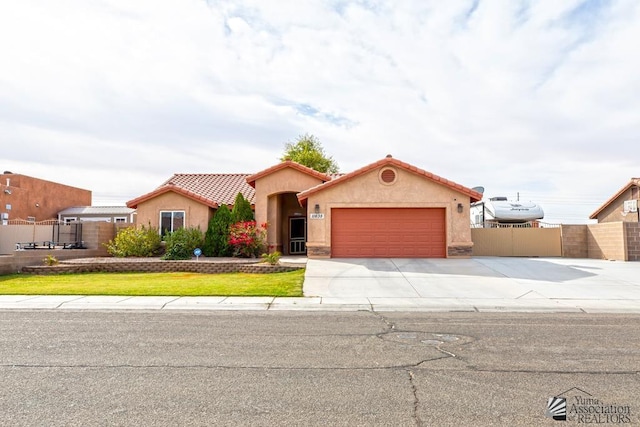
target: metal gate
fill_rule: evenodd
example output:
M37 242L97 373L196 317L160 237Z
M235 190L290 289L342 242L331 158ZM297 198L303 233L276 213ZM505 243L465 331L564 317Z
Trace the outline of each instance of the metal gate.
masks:
M52 241L59 245L63 246L65 248L74 249L72 248L79 249L84 248L84 243L82 239L82 222L71 222L69 223L58 223L54 224L53 229Z
M471 235L473 243L473 256L519 256L562 257L562 245L561 230L559 227L553 228L525 228L509 227L507 228L471 228Z

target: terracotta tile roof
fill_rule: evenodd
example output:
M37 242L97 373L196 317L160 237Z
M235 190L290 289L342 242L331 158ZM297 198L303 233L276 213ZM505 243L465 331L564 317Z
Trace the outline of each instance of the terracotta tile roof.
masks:
M251 187L255 187L255 181L270 174L288 167L295 169L299 171L315 177L323 181L329 181L333 178L331 176L320 172L290 160L286 160L262 171L247 177L246 181Z
M632 186L636 186L640 187L640 178L631 178L629 182L622 188L595 211L590 215L589 219L596 219L599 214Z
M248 185L246 180L249 174L175 174L153 191L137 198L127 202L127 207L136 208L138 204L165 193L171 191L178 193L211 207L216 208L222 204L233 205L238 192L242 193L252 205L255 203L255 192L254 188Z
M482 198L482 194L456 183L396 159L388 155L387 157L350 173L346 174L297 194L298 200L302 203L311 195L315 193L340 184L378 168L385 166L392 165L428 179L450 188L461 193L470 196L471 202L480 201Z

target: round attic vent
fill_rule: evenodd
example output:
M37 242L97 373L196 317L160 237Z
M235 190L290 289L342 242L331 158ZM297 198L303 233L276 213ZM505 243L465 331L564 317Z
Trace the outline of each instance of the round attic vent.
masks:
M396 180L396 171L390 168L386 168L388 169L383 169L380 174L380 178L383 183L388 184L393 184Z

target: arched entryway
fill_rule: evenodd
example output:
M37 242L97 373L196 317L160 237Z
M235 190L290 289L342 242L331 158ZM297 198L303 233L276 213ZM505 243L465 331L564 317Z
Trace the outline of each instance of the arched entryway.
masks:
M307 232L306 211L305 207L300 206L296 194L298 193L288 192L270 196L275 198L274 203L277 208L275 236L277 249L284 255L306 255L306 250Z

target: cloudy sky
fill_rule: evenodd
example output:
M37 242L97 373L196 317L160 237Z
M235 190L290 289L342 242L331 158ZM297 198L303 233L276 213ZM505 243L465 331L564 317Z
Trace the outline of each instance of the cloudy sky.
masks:
M0 3L0 169L93 190L94 205L120 205L155 188L174 173L253 173L277 163L286 143L307 132L316 136L345 173L390 155L466 186L484 185L486 196L499 195L542 202L549 222L580 223L632 177L640 175L640 3L636 0L397 0L135 0L19 0Z

